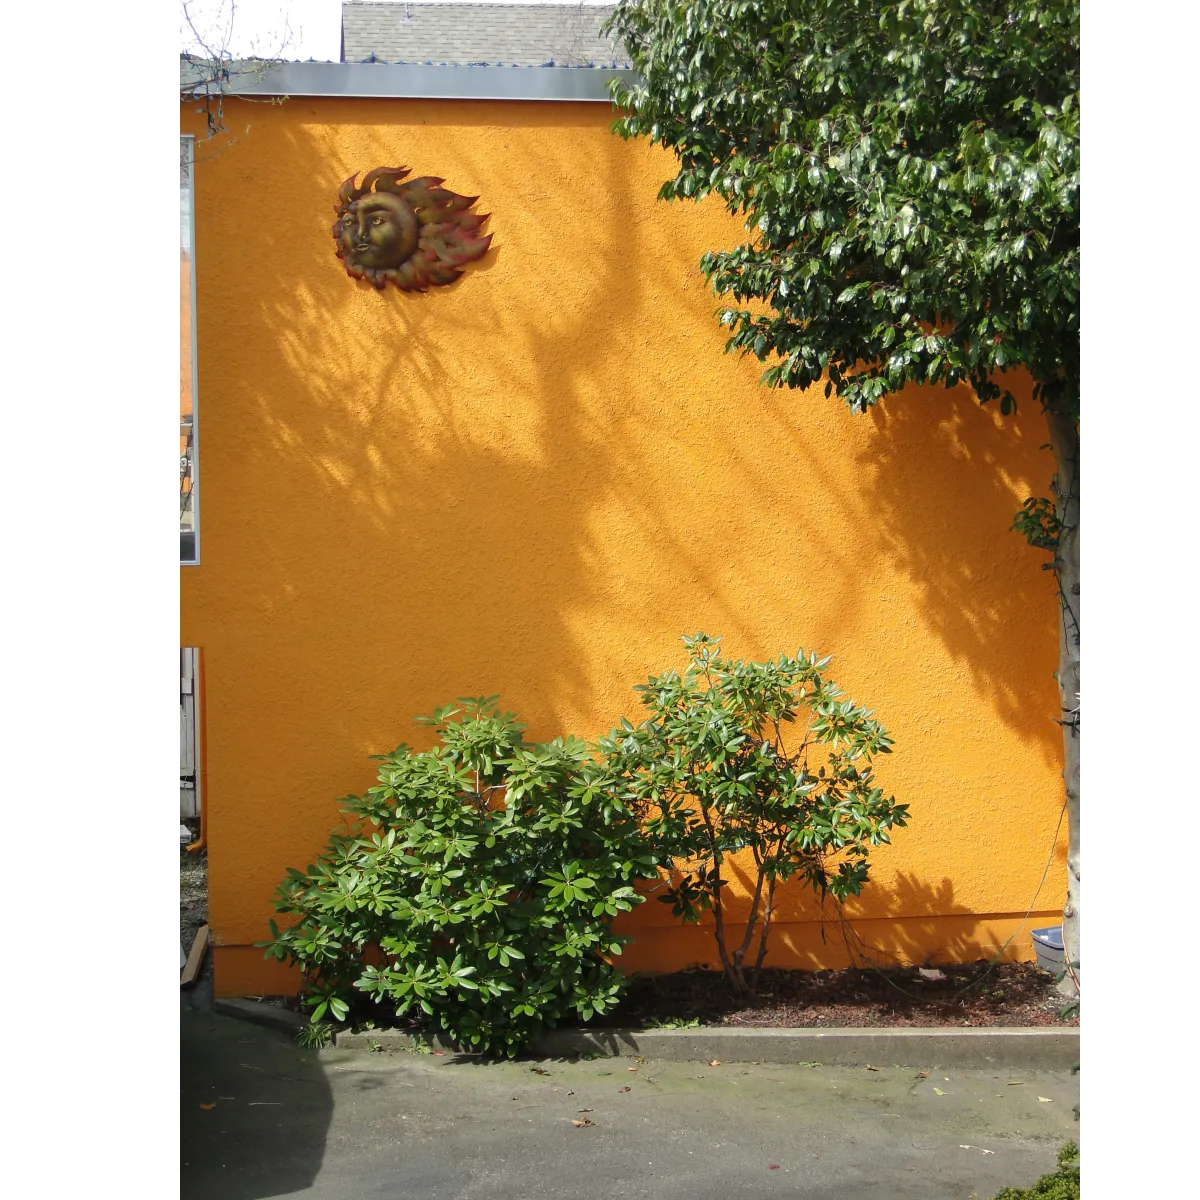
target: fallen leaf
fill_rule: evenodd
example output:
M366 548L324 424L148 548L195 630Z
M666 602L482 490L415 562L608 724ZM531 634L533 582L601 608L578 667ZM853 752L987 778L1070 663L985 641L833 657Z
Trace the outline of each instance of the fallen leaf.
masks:
M639 1065L644 1065L645 1061L646 1061L644 1057L640 1056L635 1056L635 1062Z
M982 1149L982 1153L987 1154L993 1154L996 1152L986 1149L984 1149L980 1148Z
M918 1072L917 1077L919 1079L925 1079L929 1077L930 1071L927 1070Z
M972 1148L968 1145L959 1144L959 1148L966 1149L970 1149Z
M950 1081L950 1077L944 1077L944 1081Z
M1039 1095L1037 1098L1040 1102L1052 1102L1051 1098L1044 1097Z
M779 1164L769 1164L769 1170L776 1170L780 1169Z
M531 1072L541 1075L548 1075L549 1073L546 1069L538 1067L530 1068Z
M1019 1086L1023 1085L1023 1081L1010 1080L1006 1082L1008 1086Z
M878 1072L880 1068L878 1068L869 1064L866 1066L866 1070Z
M435 1050L431 1053L436 1056L444 1056L446 1052L438 1050Z
M638 1069L637 1067L629 1067L628 1066L627 1071L636 1073Z
M626 1085L619 1088L618 1091L622 1093L627 1093L631 1091L631 1088L627 1085Z
M712 1067L717 1067L721 1065L721 1060L714 1059L710 1061L709 1065Z
M939 1096L943 1096L948 1093L939 1088L935 1087L934 1086L933 1090L935 1094Z
M569 1090L567 1093L568 1096L571 1096L575 1094L574 1090Z
M930 981L945 981L947 977L943 972L936 968L918 968L919 974L923 979Z
M216 1108L216 1103L199 1103L199 1108L205 1111L210 1111Z
M594 1126L594 1122L589 1118L586 1117L581 1120L572 1119L571 1123L576 1127L581 1127Z
M591 1107L582 1108L576 1111L582 1113L589 1113L595 1110Z

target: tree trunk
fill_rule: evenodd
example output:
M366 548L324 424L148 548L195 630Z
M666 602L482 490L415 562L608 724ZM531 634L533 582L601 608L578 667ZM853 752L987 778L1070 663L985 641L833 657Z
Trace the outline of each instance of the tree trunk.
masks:
M1060 661L1058 675L1064 744L1064 776L1068 825L1067 890L1062 916L1063 935L1067 974L1060 986L1060 993L1073 999L1079 995L1080 924L1080 646L1079 627L1080 599L1079 548L1080 517L1079 492L1079 432L1076 418L1051 409L1047 413L1051 444L1057 463L1056 511L1061 525L1055 560L1060 602Z

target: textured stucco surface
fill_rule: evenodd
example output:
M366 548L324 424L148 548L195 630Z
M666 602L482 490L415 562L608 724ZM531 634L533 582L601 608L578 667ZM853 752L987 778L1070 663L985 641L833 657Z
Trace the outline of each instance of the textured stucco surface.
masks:
M410 719L455 696L499 693L538 737L605 732L622 714L637 716L633 684L684 659L678 635L700 629L724 636L730 653L759 657L804 647L835 655L830 672L850 696L875 708L897 741L880 779L912 808L912 824L875 858L874 884L853 909L865 941L912 960L970 958L995 950L1034 898L1061 805L1061 744L1054 720L1055 612L1050 572L1007 526L1024 496L1044 492L1053 469L1037 404L1025 402L1014 420L979 408L965 391L912 391L856 417L822 393L775 393L756 386L761 365L729 358L696 262L706 247L734 243L740 229L716 204L668 206L653 199L671 164L663 153L611 137L604 105L291 99L279 107L231 102L227 120L235 138L197 144L196 248L203 565L182 569L182 644L204 648L211 919L219 995L273 990L282 979L257 950L284 867L309 862L337 818L337 798L373 782L371 755L426 736ZM493 250L461 283L426 296L379 293L346 277L329 237L336 186L350 173L397 162L440 177L492 214ZM628 966L667 968L714 959L707 930L676 930L666 906L650 902L633 914ZM796 893L775 935L775 964L832 965L846 958L836 926L822 943L816 906ZM1063 897L1062 845L1029 923L1046 925ZM1027 933L1008 952L1032 958ZM203 132L188 112L183 132Z

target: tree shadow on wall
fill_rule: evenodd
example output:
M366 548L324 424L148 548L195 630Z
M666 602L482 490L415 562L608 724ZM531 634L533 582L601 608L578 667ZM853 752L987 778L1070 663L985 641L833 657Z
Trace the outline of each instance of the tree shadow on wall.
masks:
M1047 492L1054 459L1039 446L1046 441L1045 421L1025 387L1018 417L1001 418L994 407L982 408L965 387L939 391L906 389L869 410L875 434L859 459L881 552L913 583L919 597L919 620L935 632L955 660L968 670L974 687L998 718L1024 738L1041 744L1048 763L1061 758L1061 736L1056 725L1057 611L1052 573L1041 569L1047 558L1009 528L1025 496ZM914 469L933 464L919 490L911 487Z
M696 277L690 254L645 239L617 202L612 220L577 225L579 195L625 197L632 188L628 148L605 135L588 177L554 189L539 181L548 167L539 141L515 142L504 160L507 213L521 205L521 222L493 217L494 250L457 285L422 296L383 293L349 280L333 260L328 228L345 149L328 129L281 126L294 169L289 201L260 235L267 262L289 261L287 246L328 249L329 270L264 279L250 270L226 281L231 303L257 305L269 335L267 355L237 380L245 474L268 469L277 477L278 514L252 552L261 569L263 611L289 607L313 545L325 552L330 526L342 547L321 588L346 628L370 630L363 667L399 648L411 662L424 604L410 605L416 628L387 629L369 617L395 607L394 584L436 604L447 666L428 692L431 704L459 689L511 691L511 685L459 669L479 660L472 646L507 644L536 629L539 671L520 671L520 689L543 713L588 707L588 644L581 635L591 602L627 607L630 622L644 619L636 598L614 588L595 514L616 496L631 514L664 582L645 606L667 615L679 579L705 594L725 633L757 652L757 608L795 613L818 650L840 650L839 625L872 602L861 586L861 557L880 555L910 578L920 599L920 620L937 634L1003 722L1054 751L1054 609L1051 583L1036 554L1007 529L1023 492L1042 490L1052 464L1035 447L1044 437L1035 404L1025 401L1020 420L997 423L961 390L891 396L867 418L850 416L831 398L763 393L761 438L742 442L728 436L715 412L708 428L681 428L679 445L662 448L684 461L706 443L736 465L745 493L770 497L776 480L755 458L756 446L789 440L796 470L820 475L822 450L795 406L825 407L818 436L837 422L872 422L854 485L835 498L840 511L861 514L861 543L847 547L778 495L780 525L807 522L808 554L775 573L794 585L749 601L727 547L753 545L758 529L734 496L709 519L725 540L710 545L701 529L672 537L671 494L650 487L637 451L647 438L636 412L614 412L610 393L627 382L611 365L626 349L596 333L631 334L612 314L635 309L661 277ZM381 110L378 126L356 119L378 148L357 151L353 166L392 159L416 137ZM496 162L475 161L462 138L447 157L448 186L485 193ZM312 508L315 490L325 503L324 529L288 528L288 515ZM812 604L804 586L806 572L835 583ZM681 388L666 365L652 388L665 399ZM539 283L538 292L509 295L514 271ZM663 342L667 329L634 330L632 336ZM488 112L463 109L463 122L487 123ZM563 290L563 270L573 271L585 285ZM502 606L523 612L516 623L498 615ZM713 322L712 350L719 357L721 335ZM271 388L255 388L258 373L271 377Z
M970 962L999 953L1002 944L984 932L982 915L973 912L956 900L953 881L946 876L936 885L900 871L889 885L869 883L862 897L849 902L840 912L835 905L827 905L835 927L857 965L895 966L907 963L921 964Z
M251 559L264 661L307 633L361 688L357 712L320 714L338 733L378 752L399 732L407 733L409 711L388 715L388 698L401 693L415 713L458 694L496 691L546 732L557 706L587 706L586 666L569 612L586 609L594 591L587 532L595 496L609 489L608 461L601 434L590 430L581 381L594 391L601 366L597 347L581 336L612 294L619 255L616 230L604 244L580 246L593 276L588 293L592 306L554 314L549 329L536 318L490 303L463 302L510 253L511 236L502 225L483 265L451 287L416 296L379 292L350 280L333 258L325 215L340 179L318 147L291 133L299 192L287 213L321 214L302 228L282 225L265 234L268 261L289 240L329 242L329 270L303 278L281 276L253 282L265 338L259 336L255 369L233 383L237 399L226 398L224 416L210 420L209 436L238 447L233 480L258 481L270 475L274 509L251 527L238 527L238 543L209 551ZM489 360L498 315L511 336L514 363ZM210 509L240 498L210 486ZM364 744L363 709L376 711ZM214 431L211 424L226 419L237 427ZM613 187L623 184L614 166L608 172ZM303 704L303 675L292 684ZM247 508L262 508L255 496L245 496ZM320 678L321 661L304 665Z
M978 934L979 918L956 899L953 881L945 876L936 884L901 871L888 883L871 880L861 896L841 907L831 896L823 900L797 878L780 888L777 897L766 965L798 965L810 970L828 964L824 947L844 948L849 960L857 965L895 966L903 962L967 962L995 952ZM749 915L748 895L730 896L726 902L726 919L737 935L730 939L735 942L742 938ZM815 949L789 937L789 927L808 926L807 933L821 938ZM751 891L754 883L746 871L735 865L730 873L743 893ZM757 953L758 932L756 928L750 959Z
M288 203L260 234L263 263L286 262L289 245L317 248L328 268L301 276L241 269L223 281L230 304L259 311L248 369L227 377L222 413L208 416L208 437L223 441L231 477L209 484L209 553L240 557L258 595L238 597L262 631L253 649L267 679L295 631L320 643L321 656L355 664L363 686L352 720L328 713L334 730L362 742L362 712L390 691L416 712L464 692L497 692L530 720L534 737L561 734L563 714L595 710L594 678L613 674L588 637L589 615L602 608L606 621L644 628L650 611L670 646L689 625L680 596L698 593L720 610L725 629L745 635L755 624L738 577L717 581L711 546L671 531L671 492L646 486L644 395L625 407L616 399L628 384L625 313L648 310L647 279L696 271L690 254L656 241L628 220L623 201L632 188L627 147L603 132L589 177L552 192L523 193L543 167L539 145L518 146L505 158L508 204L522 204L520 222L493 218L495 240L487 258L453 286L421 295L382 293L349 279L334 258L328 228L341 170L326 133L283 128L295 181ZM656 564L651 595L624 589L601 512L616 503L628 518L620 555ZM446 171L448 187L483 191L490 164L475 162L461 143ZM612 219L577 225L579 196L610 194ZM396 127L380 126L360 165L395 159ZM237 521L237 541L221 547L216 507L257 514ZM323 675L318 661L288 683L292 708L303 711L309 679ZM655 365L646 391L680 392L669 366ZM406 710L362 752L377 752L410 716ZM228 244L242 245L245 214L230 213ZM262 478L271 478L273 512L260 518ZM534 286L512 296L514 270ZM690 450L691 429L680 432L679 456ZM719 362L720 330L711 324L714 359ZM649 274L636 264L653 255L659 261ZM666 333L632 330L651 340Z
M997 937L988 924L1002 914L978 914L958 900L953 880L944 876L937 884L903 871L888 883L870 882L861 897L840 906L831 896L823 900L797 880L780 888L764 968L813 971L848 966L886 970L907 965L970 963L1000 955L1006 961L1029 949L1028 932L1047 913L1034 909L1022 923L1017 913L1014 936ZM726 897L726 944L731 953L741 944L748 916L748 901L745 895ZM694 961L702 970L721 970L712 920L709 915L696 932L702 935ZM751 966L757 957L761 926L755 928L746 962ZM682 926L665 921L644 927L657 935ZM617 932L638 934L637 925L618 920ZM745 874L735 870L732 877L744 888L749 882ZM656 970L638 970L637 975L656 975Z

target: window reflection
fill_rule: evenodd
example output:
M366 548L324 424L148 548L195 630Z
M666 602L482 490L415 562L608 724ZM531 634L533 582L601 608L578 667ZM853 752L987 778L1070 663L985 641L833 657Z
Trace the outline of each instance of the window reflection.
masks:
M198 561L196 495L194 384L194 284L192 254L193 218L193 138L180 137L180 302L181 324L179 492L180 540L180 560L185 563Z

